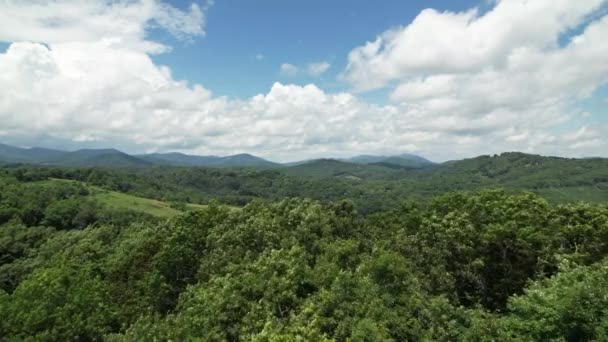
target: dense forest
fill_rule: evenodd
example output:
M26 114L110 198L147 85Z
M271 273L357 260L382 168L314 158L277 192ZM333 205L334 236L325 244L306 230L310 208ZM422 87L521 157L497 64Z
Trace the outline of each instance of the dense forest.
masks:
M343 173L306 176L286 170L178 168L115 169L12 166L0 170L0 334L7 341L29 340L128 341L138 340L269 341L484 341L584 341L608 339L608 207L600 195L595 204L576 201L574 197L549 201L529 191L591 187L604 197L607 179L598 160L554 160L511 154L499 157L483 157L432 170L397 170L386 173L364 174L378 165L343 178ZM412 178L398 177L403 171ZM485 190L489 186L507 188Z
M452 191L477 191L490 188L504 188L511 192L524 191L534 192L552 203L566 203L577 201L604 203L608 202L608 159L570 159L538 156L519 153L505 153L498 156L487 156L436 165L429 168L402 168L395 164L359 164L327 159L314 161L278 169L260 169L245 167L225 169L196 167L153 166L143 168L97 167L63 167L14 165L0 168L0 172L24 181L52 179L62 179L82 182L109 190L162 201L204 204L214 201L230 205L242 206L257 198L275 201L288 197L311 198L325 203L346 199L351 200L360 214L368 214L393 208L405 200L424 200Z

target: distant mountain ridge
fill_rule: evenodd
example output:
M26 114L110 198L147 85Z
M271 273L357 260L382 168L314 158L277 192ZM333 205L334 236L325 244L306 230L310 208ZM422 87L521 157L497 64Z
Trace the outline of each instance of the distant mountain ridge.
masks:
M283 173L293 176L305 176L327 178L336 177L354 180L373 179L387 178L394 174L395 170L385 167L372 164L356 163L333 159L317 159L308 162L296 164L283 169Z
M222 157L212 156L199 156L189 155L181 153L175 152L169 153L155 153L140 155L135 156L141 159L146 160L155 164L164 164L168 163L173 165L202 166L217 162Z
M0 161L8 163L23 163L40 162L57 157L66 152L57 150L36 147L27 149L12 146L3 144L0 144Z
M8 145L0 144L0 163L9 164L23 163L28 164L66 166L113 167L134 167L159 166L163 165L174 166L219 167L245 167L268 168L281 167L282 165L248 154L239 154L221 157L217 156L201 156L189 155L175 152L171 153L157 153L137 155L131 155L115 149L83 149L75 151L65 151L48 149L36 147L32 148L22 148Z
M0 144L0 164L13 164L18 163L44 165L67 166L114 167L178 166L201 167L214 167L219 168L228 167L278 168L291 167L299 165L313 164L322 160L328 161L332 160L346 164L330 164L336 166L344 172L350 167L356 170L361 168L355 165L370 165L383 168L402 169L410 169L429 168L437 164L417 155L409 154L402 154L390 156L368 155L362 155L350 158L332 158L308 160L283 164L274 162L246 153L224 156L204 156L192 155L176 152L143 154L131 155L115 149L82 149L75 151L66 151L36 147L30 148L22 148L8 145Z
M182 153L172 152L170 153L157 153L141 155L137 155L138 158L160 165L184 166L203 167L266 167L268 168L279 167L282 165L248 154L239 154L221 157L217 156L200 156L184 154Z
M22 148L0 144L0 162L7 163L22 163L44 165L71 166L112 167L139 167L152 165L151 163L114 149L83 149L75 151L63 151L36 147L32 148Z
M516 190L532 191L556 202L578 199L605 203L608 199L608 158L569 158L535 155L516 152L508 152L440 163L421 160L414 156L360 156L348 158L355 161L332 159L318 159L286 164L278 164L247 154L239 154L231 156L193 156L180 153L160 153L140 155L130 155L114 149L87 149L70 152L40 148L22 148L0 144L0 164L26 164L83 167L121 168L145 169L144 174L185 173L199 174L191 167L234 168L227 173L205 171L200 173L225 181L224 176L245 175L265 179L264 186L279 187L291 184L299 189L285 192L286 196L296 195L317 187L322 187L306 194L312 194L316 191L326 192L338 196L349 193L354 196L365 189L375 192L380 202L384 196L408 196L412 194L421 198L451 191L471 191L497 187ZM258 185L242 192L255 194L261 191ZM164 166L178 166L184 169L163 170ZM277 170L270 172L257 172L257 170L271 170ZM236 168L249 168L240 171ZM234 180L238 183L246 180Z
M361 155L344 159L339 159L342 161L360 164L372 164L389 166L391 165L410 168L424 168L432 166L436 164L429 160L417 155L416 155L406 153L392 156L366 155Z

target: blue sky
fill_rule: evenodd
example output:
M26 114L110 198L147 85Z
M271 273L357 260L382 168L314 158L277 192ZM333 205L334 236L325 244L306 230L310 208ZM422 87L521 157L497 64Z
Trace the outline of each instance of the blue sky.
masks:
M265 92L277 81L301 84L314 83L329 91L339 91L348 90L348 84L338 81L337 77L345 68L349 51L363 42L372 40L379 34L392 27L401 26L412 21L422 9L429 8L457 11L480 5L480 1L404 1L390 0L375 2L362 0L346 1L342 0L330 1L315 0L300 1L263 0L257 1L219 0L208 10L207 35L188 44L177 42L169 35L161 31L154 32L153 37L167 42L174 47L172 53L154 56L154 61L171 66L176 78L203 84L215 93L235 97L244 98ZM280 64L304 65L327 60L332 66L320 79L304 75L293 77L280 76ZM188 8L190 1L170 1L179 8ZM370 98L384 102L383 96L374 94ZM261 54L263 58L259 60L255 57Z
M608 43L608 0L565 0L391 1L256 1L216 0L211 4L198 0L65 0L43 1L26 0L0 2L0 143L72 149L111 146L131 153L176 151L202 155L224 155L246 152L279 161L372 154L416 153L437 161L513 151L574 157L608 156Z

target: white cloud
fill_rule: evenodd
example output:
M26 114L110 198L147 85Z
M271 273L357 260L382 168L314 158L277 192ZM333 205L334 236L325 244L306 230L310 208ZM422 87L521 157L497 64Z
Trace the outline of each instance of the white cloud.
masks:
M489 68L500 67L522 50L549 50L557 48L559 35L578 26L590 15L604 4L605 0L572 1L568 0L497 0L496 6L487 13L480 15L478 10L474 9L463 12L441 12L431 9L423 10L410 25L385 32L372 41L349 52L347 67L342 77L359 90L369 90L382 87L392 81L433 74L476 72Z
M98 0L83 1L59 0L48 2L29 0L7 0L0 3L0 41L8 42L31 41L54 44L108 40L118 45L151 53L165 52L169 48L158 43L146 40L146 30L151 27L159 27L168 31L177 38L186 40L205 34L205 20L204 11L211 3L201 9L198 5L193 3L188 11L183 11L157 0L120 0L116 1Z
M174 81L166 68L155 66L146 54L121 49L102 43L86 45L86 54L81 53L84 47L79 43L65 44L53 49L37 43L13 43L5 54L0 54L0 89L7 90L0 93L0 118L4 135L29 137L34 145L38 137L50 134L60 140L109 142L127 140L149 150L184 150L199 153L225 154L246 151L282 158L297 156L317 156L321 154L345 153L356 148L380 148L376 134L385 127L374 124L375 118L393 114L394 108L369 105L346 93L328 94L313 85L302 86L274 84L268 93L258 95L246 100L229 100L223 97L215 97L200 85L189 86L183 82ZM358 125L357 131L353 131L353 125Z
M292 77L302 74L312 77L318 77L325 73L329 69L331 65L325 61L321 61L323 62L311 63L304 67L300 67L289 63L283 63L280 67L280 71L281 75L285 76Z
M567 107L577 100L568 95L572 92L585 98L598 84L606 82L606 65L598 61L608 53L602 39L608 31L606 18L595 19L574 41L564 47L530 47L514 49L498 63L488 61L484 66L458 69L440 68L436 72L391 78L399 84L392 92L393 103L386 105L370 104L347 92L329 93L314 85L301 86L276 83L265 93L246 99L232 99L214 95L203 86L173 79L169 67L154 64L149 55L169 49L147 38L147 29L158 24L181 39L204 35L204 17L191 8L178 14L159 1L99 2L74 2L71 8L64 0L52 3L64 7L43 11L31 2L4 1L0 6L0 40L12 42L7 51L0 54L0 139L5 142L16 141L29 145L39 145L41 141L65 143L74 142L141 150L174 150L204 154L253 153L279 160L287 160L368 153L416 152L438 160L513 150L563 155L605 155L608 127L586 125L582 131L569 120L573 116ZM310 65L297 66L285 63L285 70L303 74L311 72ZM560 134L554 133L553 126L560 124L573 128ZM319 75L330 67L318 62ZM168 24L162 16L176 20L180 24ZM15 30L16 20L22 23L20 31ZM564 19L569 27L576 24Z
M566 142L570 144L569 148L574 150L584 148L601 147L604 143L601 138L601 134L598 130L592 129L586 126L583 126L577 131L567 133L562 136L562 139Z
M292 64L288 63L282 63L280 67L280 73L285 76L294 76L298 74L299 72L299 68L296 66Z
M330 67L329 63L325 61L324 61L322 62L321 62L309 64L307 70L308 70L308 74L312 76L317 77L321 75L327 71Z
M580 99L588 97L603 84L608 83L608 65L605 61L605 57L608 53L608 44L603 43L608 32L608 16L591 24L578 36L565 46L548 51L529 48L521 48L511 54L501 67L488 67L481 70L446 74L434 74L426 76L418 76L402 80L391 93L390 98L395 102L404 102L429 112L429 116L453 115L472 120L497 111L503 111L503 116L510 115L514 118L510 124L522 125L539 118L537 113L544 113L545 117L553 113L548 119L548 123L555 123L567 114L568 107Z
M425 10L408 26L392 29L380 35L377 39L351 51L348 65L341 77L359 91L388 87L393 103L410 107L416 118L427 119L417 127L427 130L480 137L485 149L495 146L498 150L513 149L561 154L568 148L583 153L608 144L606 138L597 137L590 139L581 137L570 142L562 136L550 133L558 126L576 127L576 118L586 120L592 115L574 114L578 101L589 97L600 87L608 83L608 65L605 61L608 51L605 38L608 34L608 18L601 9L607 2L603 0L578 1L520 0L499 0L493 9L482 15L475 9L458 13ZM582 31L563 44L564 35L571 35L575 28Z
M259 53L255 55L255 59L259 61L263 60L266 57L263 54Z
M154 19L160 26L168 31L176 37L180 39L189 39L193 36L204 35L205 33L203 28L205 23L205 17L203 11L196 3L192 3L190 7L190 12L184 12L169 5L164 3L158 3L157 13L154 15ZM208 3L209 7L212 3Z

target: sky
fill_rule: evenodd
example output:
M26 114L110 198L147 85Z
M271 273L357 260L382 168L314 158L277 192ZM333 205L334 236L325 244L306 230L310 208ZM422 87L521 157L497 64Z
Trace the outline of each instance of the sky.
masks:
M442 161L512 151L571 157L608 156L608 0L554 0L348 1L218 0L212 1L168 0L4 0L0 2L0 143L68 149L111 147L131 153L176 151L201 155L253 154L275 161L290 161L324 157L347 157L352 155L415 153L436 161Z

